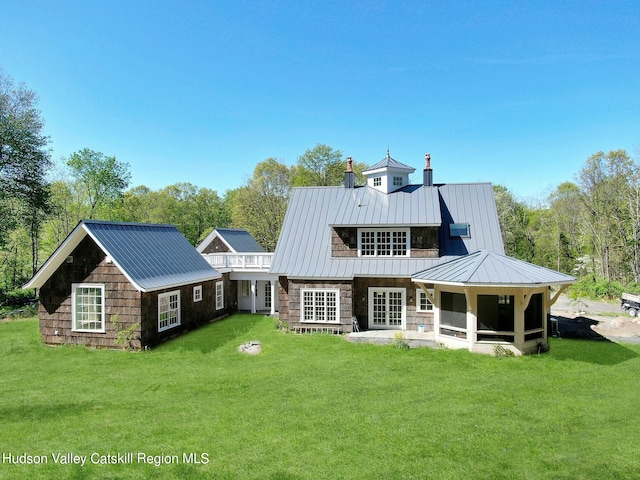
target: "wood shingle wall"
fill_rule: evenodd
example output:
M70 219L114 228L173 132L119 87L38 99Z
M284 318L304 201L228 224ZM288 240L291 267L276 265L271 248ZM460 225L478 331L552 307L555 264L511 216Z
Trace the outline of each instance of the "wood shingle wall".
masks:
M85 237L78 245L67 263L63 263L47 281L39 291L40 303L39 307L40 327L43 342L51 345L70 344L84 344L99 347L115 347L116 332L111 318L116 314L124 329L140 322L140 293L94 243L89 237ZM105 285L105 333L72 332L72 317L71 291L73 283L92 283ZM139 324L134 336L140 337ZM140 341L132 345L140 349Z

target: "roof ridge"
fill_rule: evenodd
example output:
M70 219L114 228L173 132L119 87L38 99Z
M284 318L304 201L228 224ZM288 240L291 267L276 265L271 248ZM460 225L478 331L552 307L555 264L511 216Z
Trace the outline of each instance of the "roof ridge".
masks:
M474 255L478 254L479 258L476 259L471 266L471 270L468 276L469 279L475 274L482 264L484 262L491 252L484 249L480 249L467 255Z
M89 219L83 219L79 221L78 225L83 224L85 225L90 224L106 225L125 226L135 226L158 227L166 227L177 228L175 224L161 223L162 224L139 222L125 222L105 220Z

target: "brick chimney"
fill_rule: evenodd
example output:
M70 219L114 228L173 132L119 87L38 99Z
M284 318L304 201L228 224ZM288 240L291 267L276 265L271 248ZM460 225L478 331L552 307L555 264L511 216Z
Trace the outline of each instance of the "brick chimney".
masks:
M433 186L433 172L431 166L431 158L430 153L426 153L425 158L426 166L423 172L423 185L426 186Z
M354 189L355 187L355 174L352 169L352 157L347 157L347 170L344 175L344 187L348 189Z

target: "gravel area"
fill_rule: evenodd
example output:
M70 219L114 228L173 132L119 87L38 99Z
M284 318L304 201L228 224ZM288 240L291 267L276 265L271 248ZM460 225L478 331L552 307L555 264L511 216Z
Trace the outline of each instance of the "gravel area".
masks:
M561 338L579 338L631 343L640 343L640 317L632 317L622 311L619 304L615 302L610 303L588 300L574 300L562 295L551 309L552 317L557 318Z

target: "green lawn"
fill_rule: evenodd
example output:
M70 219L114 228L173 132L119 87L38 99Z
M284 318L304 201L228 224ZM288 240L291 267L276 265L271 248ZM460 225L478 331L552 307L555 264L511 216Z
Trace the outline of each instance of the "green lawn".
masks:
M460 351L428 349L401 350L388 346L352 344L337 336L284 334L275 329L275 320L260 316L236 315L145 352L100 351L79 347L48 348L40 344L36 319L0 323L0 455L0 478L236 478L277 479L359 478L498 479L609 479L638 478L640 467L640 345L552 339L549 353L524 357L493 357ZM90 455L122 455L133 452L133 463L91 464ZM254 357L238 354L236 347L249 339L263 342L264 353ZM86 466L54 464L54 455L71 453L88 457ZM6 459L25 454L47 458L45 465L14 465ZM166 455L171 462L157 466L139 461L138 455ZM209 463L186 463L182 455L192 453Z

